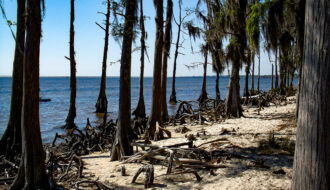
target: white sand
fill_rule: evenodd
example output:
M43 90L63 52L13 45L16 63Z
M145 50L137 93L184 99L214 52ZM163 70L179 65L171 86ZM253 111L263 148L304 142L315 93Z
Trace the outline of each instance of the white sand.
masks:
M188 174L171 176L159 176L166 173L167 167L159 165L154 165L155 171L155 185L151 188L180 189L233 189L237 190L242 189L290 189L292 174L292 156L284 156L285 159L275 156L270 156L264 155L265 165L272 167L269 169L251 167L253 164L248 159L238 159L224 160L223 164L228 167L215 170L216 176L212 176L205 170L198 171L199 175L203 178L201 182L197 182L192 174ZM196 133L205 130L207 136L198 138L194 143L196 145L221 137L227 137L230 143L224 144L209 144L202 147L208 150L224 149L228 146L234 145L242 148L253 147L258 147L258 142L262 139L266 139L269 132L273 131L280 134L296 133L296 128L290 127L280 130L283 123L290 122L295 111L294 97L290 97L287 104L275 107L274 105L261 110L259 116L256 108L245 108L244 117L237 119L229 119L224 122L211 125L187 125L186 127L192 130L184 134L174 132L175 127L167 127L172 133L172 138L151 143L162 145L168 145L177 143L186 142L185 134L194 134L196 137ZM128 176L121 176L121 163L117 161L113 162L109 162L109 152L103 153L95 153L83 157L85 164L84 175L101 181L107 184L112 184L118 189L143 189L144 174L140 174L136 184L131 184L132 177L142 164L133 163L125 165ZM230 131L235 130L238 135L219 135L224 128ZM272 170L281 168L287 173L283 175L279 174L273 174ZM295 139L295 135L292 135L291 139Z

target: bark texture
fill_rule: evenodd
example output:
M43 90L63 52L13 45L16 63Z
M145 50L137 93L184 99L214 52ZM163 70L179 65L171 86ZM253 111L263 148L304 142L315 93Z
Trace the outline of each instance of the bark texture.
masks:
M39 64L40 48L41 26L41 13L40 0L27 0L27 7L28 13L26 29L26 42L24 55L23 78L23 93L22 116L21 130L22 132L22 159L20 165L18 174L11 188L12 189L50 189L48 177L47 178L45 167L45 153L43 149L40 129L39 114Z
M126 3L124 33L121 58L120 77L119 107L118 121L117 126L116 138L112 150L111 157L111 161L120 160L122 156L128 156L133 154L133 148L131 145L132 138L131 119L131 58L132 50L133 32L133 28L136 20L135 15L137 4L137 0L127 0Z
M7 159L11 160L14 155L21 153L21 115L22 105L23 83L23 61L24 55L25 33L25 15L24 17L26 0L17 0L17 20L15 52L13 64L12 83L11 100L10 109L10 113L7 127L0 141L1 148L0 151L0 156L5 154Z
M170 51L171 43L172 24L173 8L173 4L172 0L167 0L166 20L165 30L164 41L164 51L163 55L162 72L162 84L161 88L162 92L162 118L163 121L168 121L169 117L168 115L167 102L167 95L166 97L167 89L167 64Z
M107 62L108 48L109 36L110 16L110 0L107 0L107 10L105 24L105 40L103 56L102 67L102 73L100 86L100 90L97 102L95 106L96 108L96 113L106 113L107 111L107 107L108 103L106 95L106 78Z
M228 92L225 104L226 114L229 115L236 117L241 117L242 115L242 109L240 101L240 97L239 90L240 89L239 82L240 78L239 77L239 61L235 61L232 65L232 70L231 72Z
M161 81L162 65L163 43L163 0L155 0L154 2L156 9L156 19L155 17L156 25L156 38L155 42L154 61L153 79L152 84L152 98L151 109L148 124L149 124L146 133L146 138L148 138L153 139L156 129L156 122L157 122L161 125L162 123L161 110Z
M75 10L75 6L74 8L75 3L74 0L71 0L71 4L70 21L70 43L69 41L70 47L70 59L69 57L70 63L70 105L68 115L66 119L66 124L63 128L70 129L75 128L76 126L74 122L74 120L76 116L76 63L75 58L74 41L74 37L75 33L74 30Z
M330 3L326 0L306 0L304 48L299 95L299 104L297 130L297 138L295 151L292 189L312 189L325 190L330 188L330 101L329 97L330 91L330 55L329 57L330 42L329 38L330 34Z
M137 117L145 118L146 114L145 111L144 92L144 55L146 47L145 43L145 39L146 35L144 24L143 2L143 0L140 0L140 24L141 36L140 40L141 46L141 59L140 57L141 65L140 70L139 89L139 100L136 109L131 113Z

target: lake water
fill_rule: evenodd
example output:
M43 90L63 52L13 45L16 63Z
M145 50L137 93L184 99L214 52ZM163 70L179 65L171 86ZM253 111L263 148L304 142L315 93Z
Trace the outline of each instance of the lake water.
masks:
M50 98L51 102L40 102L40 122L43 142L50 142L53 138L56 132L63 133L61 126L65 124L65 120L68 112L70 91L69 83L70 81L69 77L40 77L40 96L44 98ZM77 116L75 121L79 128L83 128L86 124L87 117L90 118L91 123L94 127L96 123L101 121L94 112L99 91L100 77L77 77L77 97L76 102ZM202 84L202 77L176 77L176 84L177 100L196 100L199 96ZM4 133L8 120L9 116L11 89L11 77L0 77L0 137ZM108 112L110 112L110 118L115 119L118 113L119 87L119 77L115 78L107 78L107 87L106 92L108 100ZM152 78L148 77L144 79L144 95L147 115L149 114L151 103L151 94ZM139 78L133 77L131 83L131 100L132 110L136 107L138 99L139 89ZM222 100L226 97L229 76L221 76L219 86ZM207 79L207 90L209 97L215 98L215 76L209 76ZM271 86L271 78L268 76L262 76L260 82L260 89L265 90L269 90ZM172 78L168 78L167 91L167 98L168 100L171 92L171 86ZM176 111L176 106L168 104L168 110L171 115ZM241 95L243 94L244 82L244 78L242 75L240 81L241 86L240 91ZM295 79L294 84L295 86L299 80ZM257 78L255 78L255 87L256 89Z

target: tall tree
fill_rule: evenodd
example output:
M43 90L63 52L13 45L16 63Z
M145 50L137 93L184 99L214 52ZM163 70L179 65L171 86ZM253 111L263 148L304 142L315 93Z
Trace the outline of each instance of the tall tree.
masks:
M167 63L170 51L171 46L172 30L172 24L173 8L173 4L172 0L167 0L166 20L165 28L164 41L164 45L162 69L162 77L161 86L162 94L161 96L162 100L161 104L162 110L162 120L167 122L168 118L167 101L166 95L167 91Z
M153 0L156 10L156 19L155 17L156 25L156 38L155 42L154 61L153 79L152 84L152 98L151 109L148 123L148 127L146 133L146 138L148 138L153 139L156 129L156 122L157 122L161 125L162 123L161 110L161 104L162 106L161 99L161 82L162 66L163 44L163 0Z
M246 14L247 0L241 0L239 1L235 0L228 0L226 3L228 18L229 19L227 25L229 30L233 32L231 35L230 43L227 47L227 59L232 62L232 67L228 91L226 100L225 105L226 114L231 116L238 117L242 116L242 109L240 101L240 86L239 81L240 79L239 74L239 70L242 64L242 62L246 60L245 52L247 48L246 29L246 19L245 21Z
M314 189L325 190L330 188L330 108L330 101L329 97L330 91L330 56L329 52L330 46L330 3L326 0L306 0L305 27L304 43L299 98L299 105L297 127L297 137L293 168L293 178L292 189Z
M216 73L216 87L215 85L216 95L215 99L216 101L216 106L220 99L219 79L220 74L224 71L225 67L224 54L222 47L222 43L224 36L224 34L219 27L223 27L224 23L224 18L221 16L216 16L224 13L223 6L220 1L204 0L206 4L207 8L207 23L208 23L206 35L207 42L209 46L209 48L212 58L212 67L213 69Z
M22 115L21 131L22 133L22 157L18 173L14 182L11 187L11 189L50 189L50 186L48 178L46 174L45 165L45 153L43 149L40 129L39 114L39 65L40 49L41 27L41 0L27 0L27 9L28 11L26 27L26 41L24 53L23 74L23 92Z
M63 128L70 129L75 128L76 126L74 122L75 116L76 118L76 63L75 59L74 40L74 34L75 36L74 28L75 12L75 8L74 6L75 4L74 0L71 0L70 22L70 43L69 41L70 47L70 56L71 57L67 58L70 62L70 105L68 114L66 120L66 124Z
M7 159L11 160L13 156L21 153L21 114L22 106L23 84L23 61L24 55L25 33L25 15L24 17L26 0L17 0L17 16L16 35L15 52L13 64L12 84L12 88L10 110L10 114L6 130L3 135L0 141L1 148L3 147L0 151L0 155L6 154Z
M107 107L108 103L106 95L106 75L107 65L108 45L109 37L110 17L110 0L107 0L107 12L105 15L106 18L105 23L105 28L104 28L100 25L97 22L96 24L105 31L105 39L103 55L102 68L102 73L100 87L99 95L95 106L96 108L96 113L106 113L107 111Z
M179 7L179 15L178 22L176 22L178 29L176 44L176 46L174 56L173 72L172 81L172 88L170 98L170 103L172 104L176 104L177 102L176 95L175 84L176 76L176 72L177 58L179 54L179 47L181 31L181 27L185 17L183 19L182 16L182 0L180 0L178 1Z
M120 79L119 106L119 110L118 117L116 137L112 150L111 155L111 161L120 160L122 156L127 156L133 154L133 148L131 145L132 138L131 119L131 57L132 51L133 31L134 25L136 22L137 0L127 0L125 3L125 21L123 35L122 52L121 56Z
M143 89L144 87L144 56L146 48L145 42L146 34L144 24L143 4L143 0L140 0L140 21L139 19L140 24L141 36L140 40L141 46L141 55L140 59L141 63L140 73L139 86L139 100L136 109L131 113L137 117L145 118L144 117L146 116L145 111L145 105Z

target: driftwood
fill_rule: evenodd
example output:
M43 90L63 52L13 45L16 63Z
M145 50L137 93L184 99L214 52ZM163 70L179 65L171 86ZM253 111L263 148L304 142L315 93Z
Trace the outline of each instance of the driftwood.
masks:
M201 181L202 179L198 173L197 171L193 170L183 170L185 171L181 171L174 173L168 174L164 174L167 175L175 175L184 174L191 173L195 175L193 176L195 176L197 181ZM157 177L164 176L164 175L159 175L161 176L157 176Z
M204 145L216 142L223 141L228 142L228 139L226 138L222 138L224 137L217 139L206 142L203 143L197 146L198 147L200 147Z
M210 153L202 149L197 148L193 148L193 141L189 141L191 142L180 143L166 146L162 146L150 144L132 142L131 145L143 148L150 148L146 151L141 151L129 157L125 157L125 159L122 163L140 162L146 159L152 160L156 160L158 161L167 163L168 168L166 173L169 174L173 173L173 165L178 165L184 168L206 169L219 168L224 168L224 165L214 165L207 162L211 161ZM188 148L182 148L182 146L188 146ZM210 141L206 143L211 143ZM223 138L220 140L224 140Z
M136 173L132 179L132 182L130 183L135 183L136 180L139 175L143 172L147 173L146 174L145 180L144 183L144 187L147 188L151 187L152 184L153 186L154 176L154 169L153 165L145 165L140 168L139 169Z
M84 181L80 181L76 182L75 187L76 190L79 190L79 186L82 184L91 184L97 186L98 189L101 190L111 190L115 188L112 188L99 181L89 180L82 180Z

